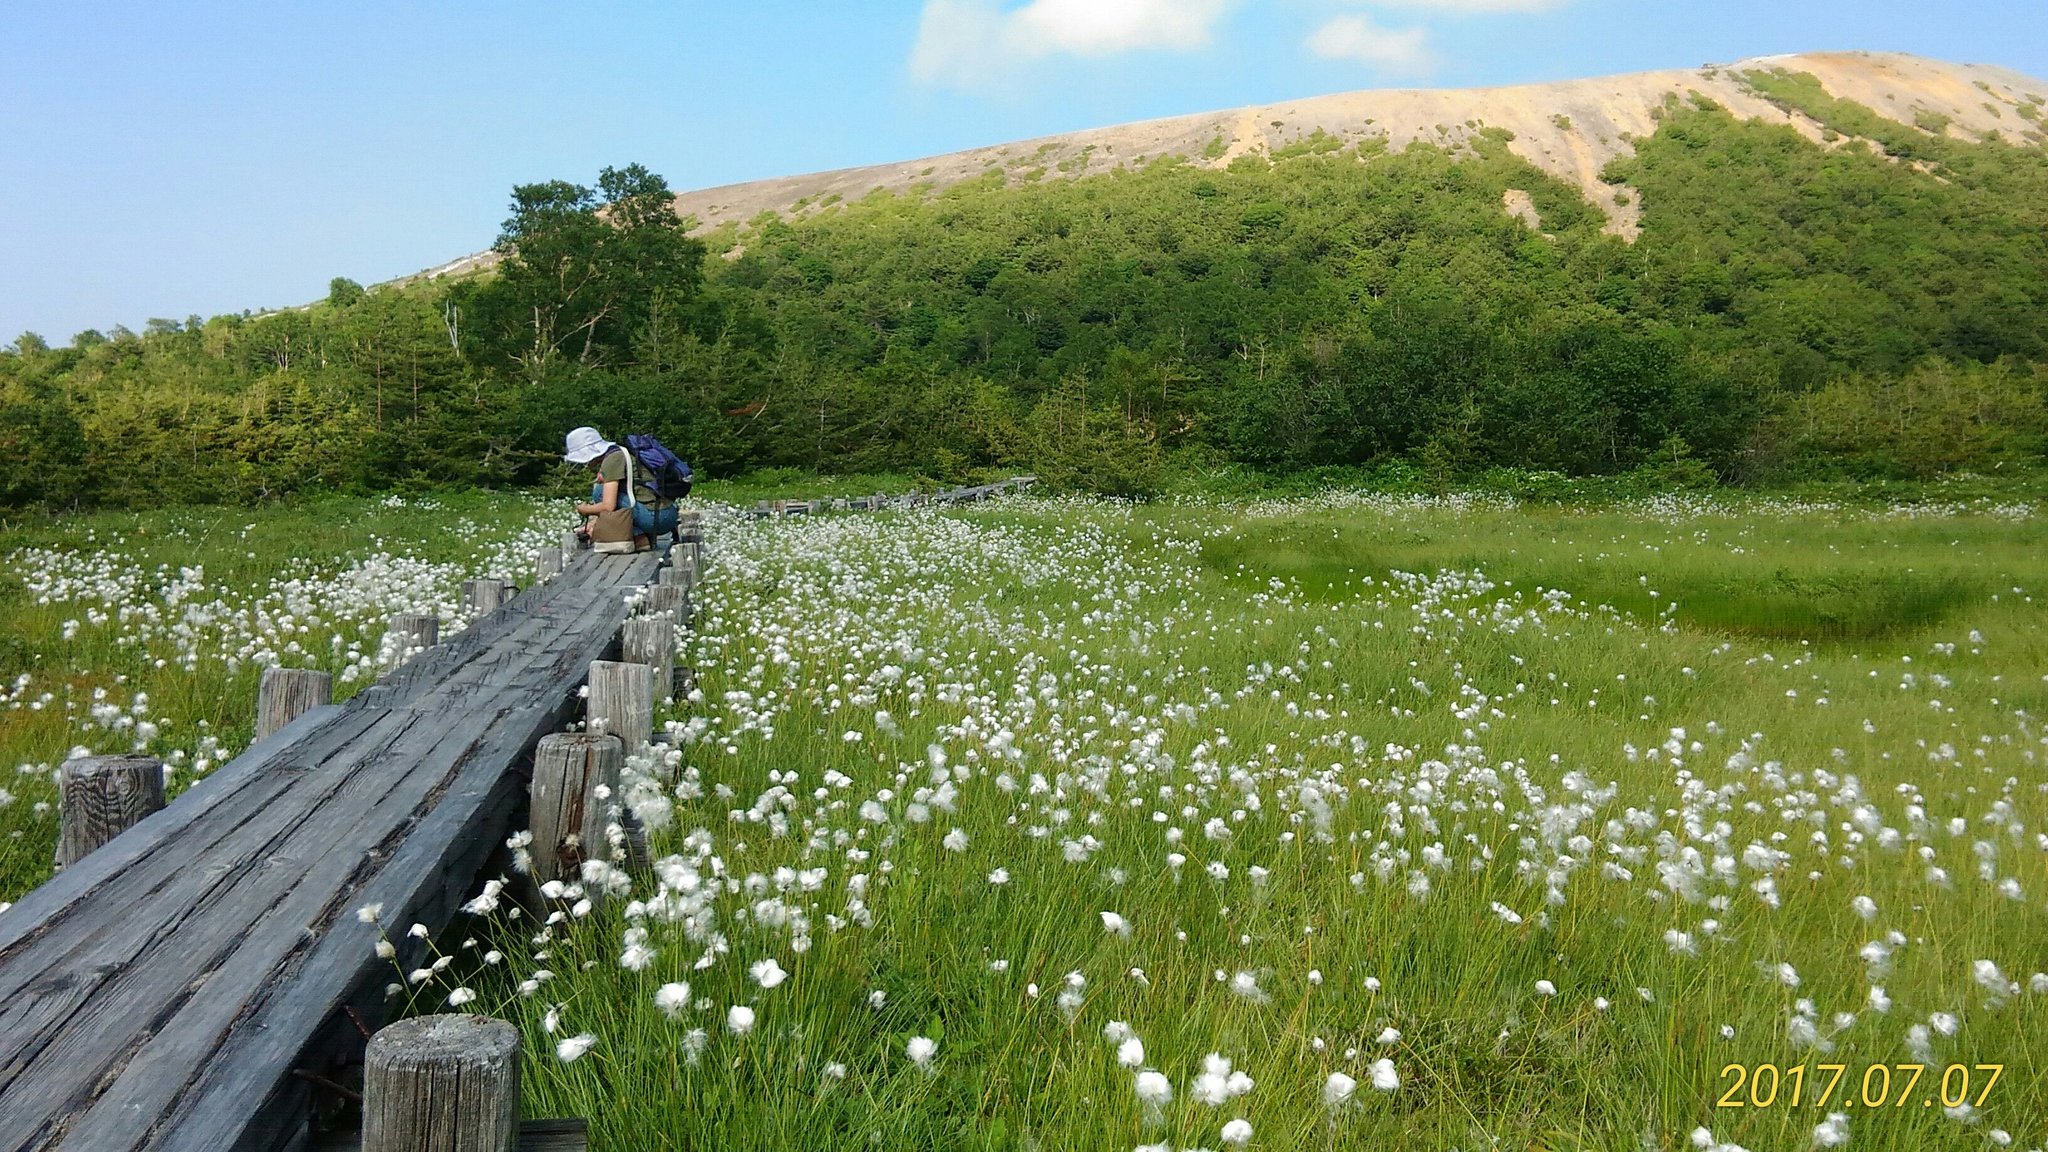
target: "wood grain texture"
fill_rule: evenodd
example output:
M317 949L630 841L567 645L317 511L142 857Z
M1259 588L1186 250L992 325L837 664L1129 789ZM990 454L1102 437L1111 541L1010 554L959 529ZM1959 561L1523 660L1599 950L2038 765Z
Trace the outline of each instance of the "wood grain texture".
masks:
M509 596L510 588L506 582L493 578L476 578L463 580L462 589L465 605L479 614L487 614L496 610Z
M512 1152L519 1142L518 1104L520 1039L517 1029L505 1021L470 1015L437 1015L404 1020L381 1029L368 1043L364 1071L362 1152Z
M424 613L405 613L392 616L387 632L390 637L387 671L399 667L439 643L439 620L436 615Z
M419 657L346 705L309 711L22 899L0 919L0 1148L273 1152L303 1145L313 1098L294 1067L330 1068L363 1049L343 1006L380 1020L389 965L373 955L380 927L357 918L356 909L375 903L396 941L412 921L442 926L474 891L475 876L525 800L524 770L537 741L571 719L590 663L614 654L626 611L621 590L654 578L655 558L578 555L550 582Z
M647 665L653 670L653 694L656 701L672 699L674 687L675 649L675 622L670 614L663 612L633 618L625 622L622 632L622 661Z
M264 669L259 684L255 733L258 740L281 730L292 720L312 708L330 703L332 694L332 678L327 672L273 666Z
M529 824L533 839L528 848L532 858L532 876L537 882L575 880L582 860L605 857L608 809L619 792L624 746L616 736L565 732L542 737L536 750L530 787Z
M675 584L658 584L647 589L638 606L639 613L645 615L661 613L669 615L675 622L687 622L690 611L688 586Z
M71 866L165 805L164 764L156 758L137 755L82 757L64 762L60 769L60 830L55 863L58 868Z
M609 660L593 661L589 668L586 707L589 731L618 736L628 756L638 754L651 743L654 696L653 670L646 665Z

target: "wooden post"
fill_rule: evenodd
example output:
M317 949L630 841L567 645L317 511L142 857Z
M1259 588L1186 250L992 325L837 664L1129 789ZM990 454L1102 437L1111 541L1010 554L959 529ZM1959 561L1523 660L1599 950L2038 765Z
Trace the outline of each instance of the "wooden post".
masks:
M679 513L676 537L676 547L671 550L671 557L679 563L686 557L690 562L693 570L701 563L703 534L702 513L693 511Z
M679 585L687 588L695 584L696 576L696 566L693 560L677 552L675 561L658 570L657 583L661 585Z
M362 1152L423 1152L432 1148L467 1152L515 1152L519 1138L519 1031L508 1022L475 1015L447 1014L406 1019L383 1028L368 1043L364 1064Z
M689 619L688 587L677 584L657 584L646 588L637 610L641 615L667 614L676 622L685 622Z
M560 574L564 567L564 551L559 548L543 548L534 553L534 569L537 583L542 583Z
M480 615L489 613L501 605L510 596L510 586L504 581L487 577L464 580L462 585L465 604Z
M387 670L403 665L413 654L438 644L438 616L419 612L394 615L389 622L388 634L397 638L390 643L390 653Z
M260 679L255 736L260 740L272 734L312 707L331 703L331 677L328 673L305 669L294 669L272 666L264 670Z
M622 661L631 663L646 664L654 670L654 700L667 700L672 698L674 682L675 642L674 616L664 611L627 620L624 624L622 642Z
M654 699L654 671L645 664L594 660L590 665L588 680L589 691L586 707L589 730L619 737L627 755L638 753L651 743Z
M565 557L573 554L579 550L581 542L575 530L571 529L563 531L560 543L560 547Z
M618 799L624 755L623 743L615 736L582 733L544 735L536 751L530 789L530 814L532 877L537 882L576 879L582 861L587 858L607 859L609 847L605 834L609 804ZM600 786L608 790L609 801L599 797Z
M163 762L155 758L141 755L86 756L64 762L60 770L60 828L55 860L58 869L71 865L165 805Z

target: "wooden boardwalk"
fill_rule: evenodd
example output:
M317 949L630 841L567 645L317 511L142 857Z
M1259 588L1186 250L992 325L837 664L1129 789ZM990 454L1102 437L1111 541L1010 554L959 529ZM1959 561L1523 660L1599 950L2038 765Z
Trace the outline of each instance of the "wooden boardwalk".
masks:
M376 903L393 940L412 924L447 925L525 800L524 770L537 741L572 717L591 662L615 651L631 590L655 579L658 557L577 554L559 577L526 592L342 705L311 710L208 776L179 798L27 895L0 918L0 1149L65 1149L77 1152L274 1150L305 1147L315 1094L362 1054L365 1029L383 1023L393 968L373 955L379 929L358 919L357 909Z
M899 496L883 494L850 498L765 500L757 502L748 514L755 518L777 518L792 515L808 515L826 511L877 511L892 507L918 507L930 504L976 503L1030 488L1038 482L1035 476L1025 475L1010 478L993 484L956 488L928 494L915 492Z

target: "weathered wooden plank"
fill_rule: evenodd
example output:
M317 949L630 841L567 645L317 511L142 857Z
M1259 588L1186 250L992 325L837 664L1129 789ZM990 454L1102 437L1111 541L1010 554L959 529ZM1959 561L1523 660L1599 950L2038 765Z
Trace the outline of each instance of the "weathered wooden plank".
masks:
M626 606L620 589L653 577L655 556L596 558L584 553L544 588L523 595L379 685L375 696L303 716L0 917L0 997L0 1147L273 1149L304 1135L306 1092L289 1068L332 1028L337 1009L385 982L370 947L376 930L353 916L363 902L384 902L388 924L445 923L506 824L524 789L517 772L535 740L562 724L588 663L612 653ZM147 855L180 861L169 872L128 867Z
M64 1134L71 1148L127 1148L117 1134L154 1120L156 1113L115 1091L116 1082L149 1044L192 1049L184 1063L204 1052L198 1027L214 1019L230 1022L241 1010L240 987L272 978L272 964L226 963L245 944L265 954L303 942L306 901L332 897L301 886L308 872L345 873L358 863L356 844L387 818L376 806L409 803L401 793L375 797L386 780L364 781L362 768L413 736L407 757L441 735L417 714L395 715L349 747L349 760L304 774L209 852L203 874L120 920L111 934L45 967L46 972L84 969L99 977L88 986L48 982L27 986L5 1009L34 1011L44 1000L59 999L67 1010L64 1023L26 1063L0 1068L0 1147L13 1147ZM106 1105L120 1110L116 1123L77 1127L79 1112ZM337 796L357 807L326 807ZM178 1076L159 1079L174 1091Z
M303 715L286 729L263 741L193 785L181 796L83 860L28 893L0 920L0 1004L32 973L14 963L23 947L82 916L96 915L86 905L101 888L117 880L134 885L134 863L146 857L155 862L161 883L175 880L188 856L203 851L213 843L204 829L191 836L186 832L211 820L228 829L240 820L223 810L243 804L261 808L284 782L270 772L302 749L331 749L351 740L370 724L371 718L346 715L342 707L330 706ZM259 793L244 798L243 791L254 788Z
M523 792L523 783L511 772L480 770L461 774L435 808L341 907L331 929L312 945L293 979L264 987L234 1039L209 1059L178 1101L177 1110L156 1148L181 1152L277 1148L299 1120L292 1102L303 1098L304 1086L282 1073L299 1059L306 1040L345 1003L354 1002L374 1021L382 1017L381 987L393 969L371 957L375 933L355 921L349 910L367 903L383 904L388 921L445 923L471 892L473 878L494 844L492 836L477 834L484 826L500 833ZM480 750L473 762L481 764L530 744L561 723L563 712L536 708L504 717L496 729L502 735L494 749ZM270 1098L255 1112L223 1105L267 1090Z
M280 1074L279 1067L299 1058L292 1039L310 1034L350 999L373 1014L381 1007L382 969L368 957L373 937L346 915L313 948L296 980L266 989L234 1044L215 1055L179 1102L180 1118L168 1128L160 1148L196 1151L220 1148L272 1149L288 1137L305 1086ZM466 773L349 904L383 903L389 917L441 924L469 894L469 884L495 840L476 829L490 826L499 835L525 787L517 775L500 770ZM552 670L554 688L538 703L502 718L493 730L500 739L495 750L479 750L477 763L514 758L565 721L573 704L577 671L611 648L624 604L594 597L585 604L589 614L537 659ZM273 1085L271 1100L252 1117L209 1102L235 1099L267 1082Z

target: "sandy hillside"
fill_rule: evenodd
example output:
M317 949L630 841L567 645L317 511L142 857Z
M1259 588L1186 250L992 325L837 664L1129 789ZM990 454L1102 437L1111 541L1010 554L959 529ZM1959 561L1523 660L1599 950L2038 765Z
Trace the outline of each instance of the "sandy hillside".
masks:
M1743 82L1742 73L1762 68L1811 73L1830 92L1907 124L1932 116L1946 117L1948 134L1967 139L1993 132L2014 143L2048 143L2042 119L2027 119L2018 110L2048 95L2048 83L1994 66L1952 64L1903 54L1848 52L1759 57L1726 64L1541 84L1477 89L1394 89L1361 91L1089 130L889 164L837 170L682 192L676 208L704 228L751 219L766 210L801 215L878 190L903 191L921 183L938 188L997 169L1015 180L1042 168L1044 178L1083 176L1172 153L1217 168L1244 154L1266 153L1322 131L1349 144L1379 137L1395 150L1418 140L1455 147L1488 127L1512 131L1510 149L1536 166L1579 187L1608 213L1609 230L1631 238L1636 232L1636 199L1617 205L1615 188L1597 179L1604 164L1657 127L1651 113L1671 96L1705 95L1740 116L1790 124L1819 141L1820 125L1764 101ZM429 277L469 271L495 262L486 252L427 271ZM1525 215L1512 195L1504 209Z

